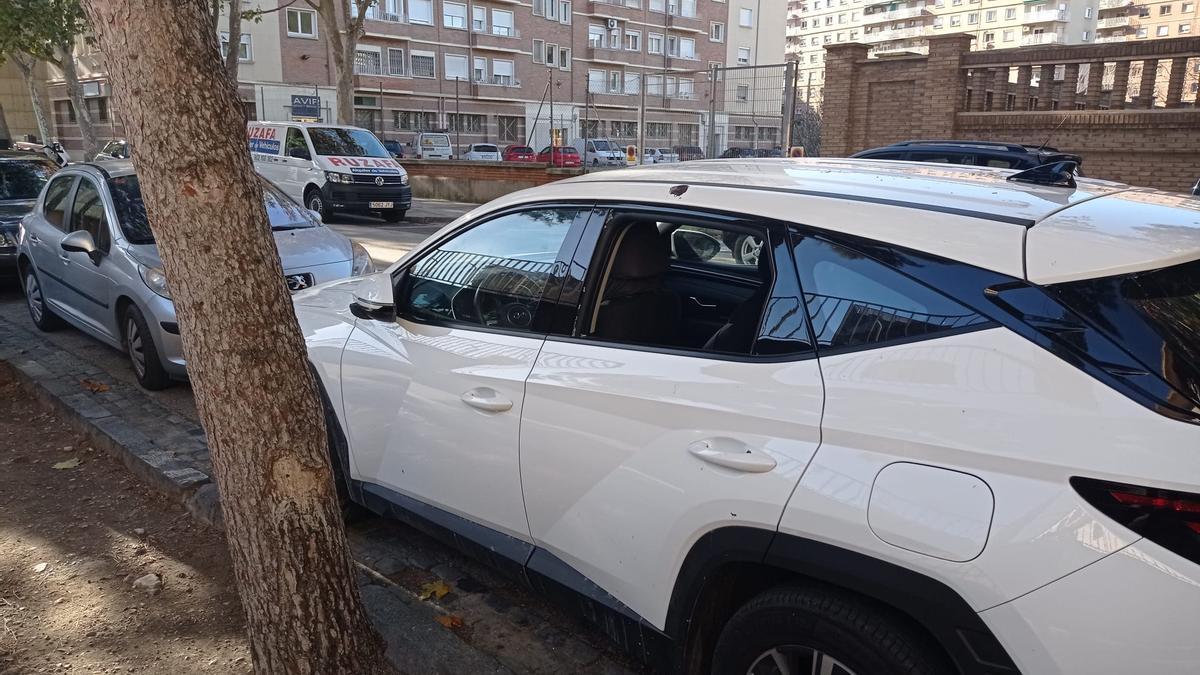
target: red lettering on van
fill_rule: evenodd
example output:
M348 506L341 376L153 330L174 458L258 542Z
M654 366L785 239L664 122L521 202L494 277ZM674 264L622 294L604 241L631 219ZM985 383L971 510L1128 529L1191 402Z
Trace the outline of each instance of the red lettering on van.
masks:
M328 160L331 165L336 166L341 166L345 163L342 159L335 157L329 157Z

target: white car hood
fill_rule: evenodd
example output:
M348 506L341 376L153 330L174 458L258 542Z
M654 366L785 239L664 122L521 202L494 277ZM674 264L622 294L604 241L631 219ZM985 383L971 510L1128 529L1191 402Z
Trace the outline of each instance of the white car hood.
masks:
M352 258L351 243L349 239L325 226L314 226L294 229L281 229L273 232L276 245L285 273L296 270L334 263L346 262ZM129 246L129 253L140 264L150 267L163 267L157 244Z

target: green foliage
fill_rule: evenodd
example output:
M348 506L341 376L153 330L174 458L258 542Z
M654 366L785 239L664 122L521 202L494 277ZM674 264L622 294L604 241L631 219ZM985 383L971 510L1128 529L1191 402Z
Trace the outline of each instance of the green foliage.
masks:
M21 52L37 59L55 63L59 62L56 47L69 51L76 38L89 32L87 18L78 0L3 0L0 4L0 57Z

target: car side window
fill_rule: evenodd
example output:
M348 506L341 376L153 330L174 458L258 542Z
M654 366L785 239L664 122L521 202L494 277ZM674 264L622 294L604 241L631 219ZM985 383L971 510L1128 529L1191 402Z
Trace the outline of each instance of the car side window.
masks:
M399 315L418 321L461 323L491 328L527 331L535 330L535 320L541 312L548 312L557 295L555 266L573 225L578 218L585 218L589 210L581 208L545 208L507 214L482 222L435 248L406 270L397 294Z
M307 152L308 146L302 131L298 128L294 127L288 127L285 143L285 155L289 155L293 149L301 149Z
M813 236L797 236L793 240L796 265L819 351L864 349L899 341L936 337L960 330L991 324L989 320L957 302L892 268L853 249Z
M107 253L110 248L111 239L101 192L92 180L87 178L81 178L79 186L76 191L72 209L71 227L75 230L83 230L88 232L92 237L98 249Z
M66 229L66 216L67 206L66 201L75 178L74 176L62 176L53 179L47 188L43 209L43 215L46 221L60 229Z

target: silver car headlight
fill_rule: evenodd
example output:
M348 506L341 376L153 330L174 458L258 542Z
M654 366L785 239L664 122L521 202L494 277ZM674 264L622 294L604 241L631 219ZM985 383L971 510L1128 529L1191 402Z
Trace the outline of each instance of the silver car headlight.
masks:
M160 296L167 299L171 299L167 279L164 272L161 268L139 265L138 269L141 277L144 282L151 291Z
M352 243L352 276L359 276L372 273L375 271L369 252L363 246L356 242Z

